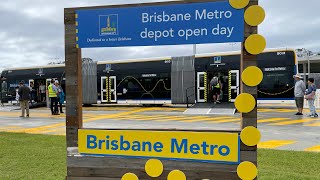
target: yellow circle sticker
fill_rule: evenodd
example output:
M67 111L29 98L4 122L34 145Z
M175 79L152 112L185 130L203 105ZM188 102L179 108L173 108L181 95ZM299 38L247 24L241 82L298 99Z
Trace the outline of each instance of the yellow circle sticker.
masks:
M182 171L176 170L174 170L170 172L168 176L167 180L186 180L186 176Z
M241 93L243 94L238 95L235 101L235 106L239 112L243 113L247 113L252 111L255 107L256 105L256 101L254 97L250 94L246 93Z
M266 47L266 41L264 37L258 34L255 34L248 37L245 42L245 47L247 51L251 54L255 55L259 54L264 51L264 50Z
M159 177L163 172L163 165L161 161L156 159L150 159L150 161L149 159L145 165L145 170L147 174L151 177Z
M258 144L261 138L261 134L259 130L255 127L251 126L249 126L245 128L241 131L240 136L241 140L245 145L250 146L254 146Z
M244 8L249 4L249 0L229 0L230 5L234 8L236 9L240 9Z
M257 26L263 22L265 18L265 12L263 8L261 6L257 5L252 5L254 6L251 6L245 11L244 18L247 24L251 26Z
M258 67L254 66L249 66L251 67L247 67L243 72L241 78L242 76L242 81L248 86L256 86L260 84L263 79L263 72Z
M131 173L127 173L124 175L123 176L121 179L122 180L140 180L138 178L135 174Z
M254 180L252 179L256 178L258 172L257 168L253 163L246 161L244 162L242 162L237 168L237 173L240 179L245 180Z

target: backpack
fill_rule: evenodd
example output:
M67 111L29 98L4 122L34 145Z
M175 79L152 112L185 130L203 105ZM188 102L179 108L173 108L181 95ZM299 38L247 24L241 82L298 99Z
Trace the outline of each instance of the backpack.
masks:
M213 87L217 85L218 83L218 78L217 77L213 77L211 81L210 82L211 86Z

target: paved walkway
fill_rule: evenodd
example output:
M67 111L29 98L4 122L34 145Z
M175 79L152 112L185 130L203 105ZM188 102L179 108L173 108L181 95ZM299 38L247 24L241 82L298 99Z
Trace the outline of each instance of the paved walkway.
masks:
M165 129L169 128L186 129L239 129L240 125L240 118L238 113L233 116L224 116L220 115L204 116L199 115L195 116L187 115L182 114L185 108L171 108L165 107L153 108L131 107L91 107L89 108L84 108L83 118L85 128L118 128L129 129L140 128L153 129L158 128ZM292 150L320 152L320 118L310 118L306 116L294 116L295 109L267 109L263 108L258 110L258 127L262 134L262 138L261 143L257 146L260 148L266 148ZM14 111L0 109L0 131L9 132L57 135L65 135L65 115L52 116L47 108L41 108L37 109L31 109L30 118L19 118L20 112L16 110ZM306 109L305 114L308 114Z

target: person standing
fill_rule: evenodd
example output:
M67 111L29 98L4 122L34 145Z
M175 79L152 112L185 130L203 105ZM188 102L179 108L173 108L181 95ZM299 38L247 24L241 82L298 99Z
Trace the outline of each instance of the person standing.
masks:
M213 99L214 103L220 103L220 96L222 85L220 79L216 76L214 76L210 82L210 83L212 90Z
M39 87L40 99L41 97L40 101L45 102L46 100L46 88L44 84L42 83L41 82Z
M314 78L309 78L308 81L308 90L307 90L305 98L308 102L309 107L310 111L310 113L309 117L318 117L318 114L316 113L316 109L314 105L316 89L316 87L314 83Z
M297 73L294 77L296 81L295 83L294 92L295 100L298 111L295 115L303 115L303 114L302 111L303 113L304 98L306 87L305 83L302 81L302 77L298 74Z
M20 117L25 117L25 110L26 112L26 117L29 117L29 108L30 92L30 88L26 86L25 85L24 81L22 80L19 85L20 85L19 90L18 88L19 100L22 113Z
M58 90L58 94L57 98L58 96L58 101L60 108L60 113L64 113L62 109L62 105L64 102L64 93L62 88L59 84L59 81L57 80L56 79L55 84Z
M57 102L58 104L57 98L58 90L56 86L55 85L55 81L56 80L52 79L50 85L48 86L48 90L49 96L51 103L51 111L52 115L59 115L58 110L58 106Z
M31 92L30 93L31 98L30 99L32 105L34 100L35 102L35 92L34 83L32 82L30 82L30 87L29 87Z

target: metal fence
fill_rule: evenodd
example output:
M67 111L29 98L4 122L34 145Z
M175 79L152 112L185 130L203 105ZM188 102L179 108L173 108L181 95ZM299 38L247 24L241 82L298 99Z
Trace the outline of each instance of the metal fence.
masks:
M83 100L83 104L96 104L97 102L97 62L84 61L83 63L82 70L82 78Z

